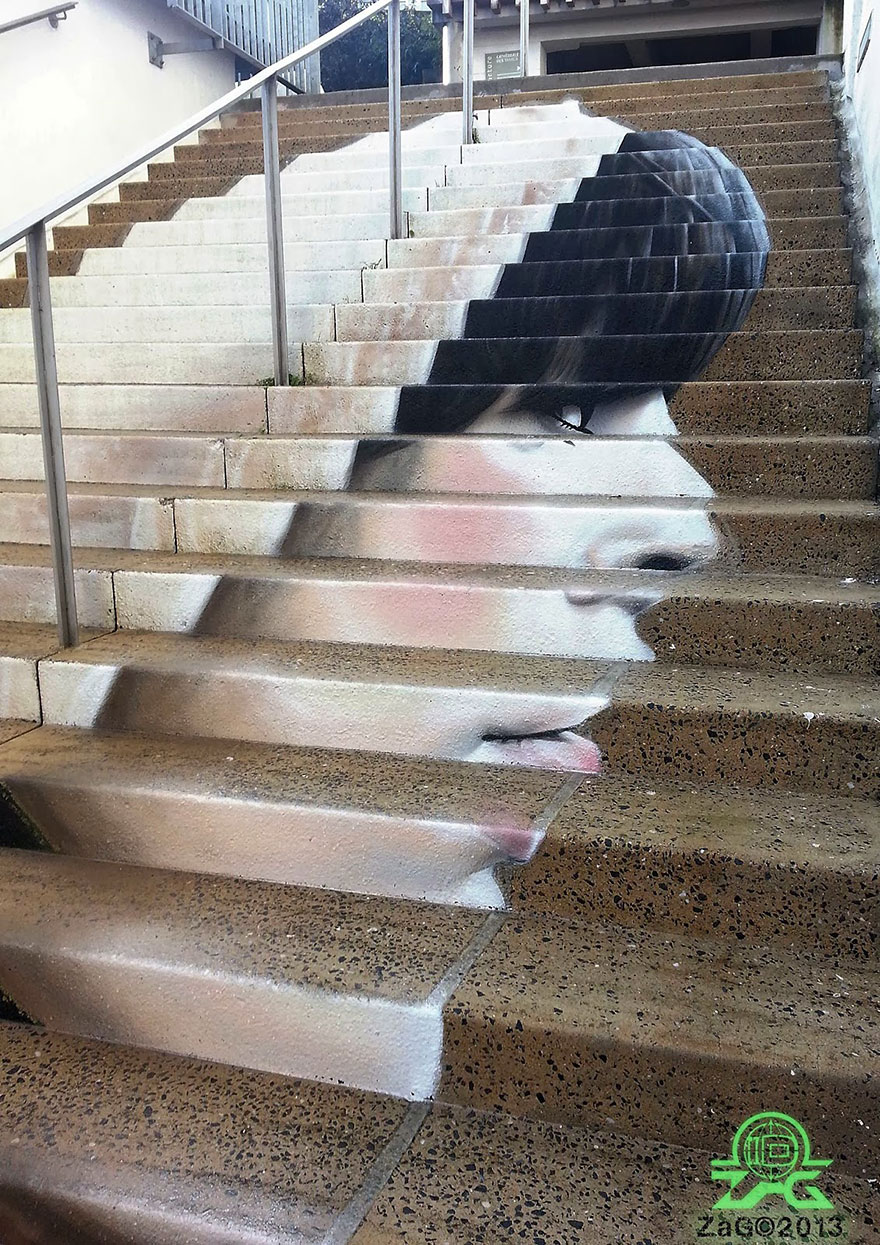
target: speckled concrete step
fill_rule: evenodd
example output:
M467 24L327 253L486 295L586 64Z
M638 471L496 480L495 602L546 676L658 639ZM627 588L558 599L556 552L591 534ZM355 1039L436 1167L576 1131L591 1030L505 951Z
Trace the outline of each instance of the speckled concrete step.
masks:
M65 431L75 429L123 429L130 431L257 433L267 428L267 390L260 386L134 384L126 385L100 383L92 385L60 385L62 421ZM0 383L0 428L37 427L39 422L36 389L34 385Z
M394 1141L408 1110L400 1100L239 1068L54 1034L30 1026L2 1024L0 1028L0 1075L5 1086L0 1111L0 1166L3 1172L0 1233L6 1242L128 1241L128 1245L269 1245L270 1241L322 1241L359 1193L374 1161Z
M600 314L605 332L630 332L650 323L656 333L662 333L671 325L682 326L684 305L694 308L709 307L714 296L693 291L655 295L644 293L580 295L561 290L548 297L520 296L502 286L498 294L488 299L444 299L438 290L437 301L395 303L373 302L344 304L336 307L335 324L336 341L444 339L463 336L466 323L469 336L514 337L533 334L536 323L548 334L582 323L585 333ZM856 286L760 290L744 323L749 331L855 327ZM323 329L315 308L315 329ZM291 320L304 323L302 312ZM222 325L223 310L215 313ZM0 312L0 333L5 320Z
M649 1241L656 1245L681 1245L699 1232L717 1229L719 1216L708 1210L720 1189L707 1183L712 1151L691 1151L678 1144L651 1143L628 1135L615 1136L604 1121L598 1131L553 1125L496 1114L438 1106L433 1109L351 1241L355 1245L435 1245L438 1223L447 1240L498 1244L510 1240L512 1231L524 1241L551 1241L566 1245L604 1245L608 1241ZM825 1229L834 1233L850 1223L850 1240L870 1245L868 1234L872 1230L874 1186L863 1176L854 1180L834 1166L822 1173L822 1183L841 1215L829 1214ZM730 1150L719 1144L718 1156Z
M637 609L633 656L671 658L688 665L744 665L761 670L869 674L872 668L880 588L806 577L726 576L722 573L560 571L488 566L415 565L374 560L237 558L191 554L151 554L114 550L88 550L76 555L78 609L84 626L222 634L284 641L313 640L583 657L619 653L619 630L608 625L614 609L632 603ZM55 617L49 550L43 545L0 545L0 618L49 624ZM201 617L203 602L219 578L236 607L227 615Z
M800 951L767 950L758 943L598 924L587 926L522 915L508 919L452 997L445 1011L444 1075L439 1094L446 1101L568 1124L626 1128L639 1135L723 1151L732 1126L765 1102L807 1123L816 1154L832 1156L842 1170L865 1173L877 1145L869 1121L877 1110L877 971L848 958Z
M572 98L580 99L586 104L622 100L665 97L688 101L695 96L710 94L719 98L743 92L758 92L762 100L766 91L783 88L827 88L827 77L824 72L814 70L784 71L770 75L765 73L724 75L702 77L685 75L679 78L663 78L659 80L640 82L621 82L593 86L588 84L571 82L562 87L524 90L518 86L504 92L503 103L516 105L560 102Z
M281 434L393 433L400 389L384 386L297 386L283 389L241 386L131 385L61 385L62 417L65 429L124 429L137 432L164 430L175 432L257 433L268 427ZM680 433L804 435L862 435L868 431L869 381L789 381L685 382L670 399L671 415ZM0 384L0 428L35 428L38 424L36 389L27 385ZM559 387L560 408L584 400L579 387ZM454 400L456 387L437 387L441 401ZM495 393L487 386L487 406Z
M507 894L514 909L582 922L609 920L637 930L649 928L726 940L731 944L750 942L795 950L802 948L872 960L880 934L880 904L876 884L880 855L877 834L880 815L875 801L768 791L755 792L739 787L699 787L692 781L662 784L613 775L586 779L549 825L540 849L526 866L509 872ZM22 752L33 736L12 746Z
M63 854L168 869L221 874L259 880L492 909L506 902L494 874L496 867L527 859L541 842L542 831L535 821L560 791L561 776L501 767L309 749L158 735L150 737L44 727L0 750L0 781L23 820L24 843L30 824L40 840Z
M875 497L878 442L870 438L627 437L624 442L598 433L577 439L555 435L548 420L546 439L492 436L355 439L340 437L216 437L193 434L134 434L69 432L64 440L67 477L71 482L198 486L252 490L342 490L349 486L368 491L519 495L708 497L726 495L851 499ZM38 480L44 478L40 435L30 431L0 431L0 460L6 480Z
M170 305L59 307L54 312L55 338L59 348L87 345L98 347L93 353L100 356L105 346L149 343L151 347L183 343L187 346L220 342L236 343L246 348L255 343L265 343L271 341L271 317L266 293L254 306L175 307ZM335 341L335 320L333 304L298 304L291 299L287 307L288 333L292 341ZM32 352L30 311L5 309L0 312L0 350L6 355L23 347Z
M770 166L745 166L742 170L757 193L787 189L830 187L840 186L840 169L836 162ZM452 165L446 170L446 185L452 187L497 184L508 185L523 181L522 163L512 162L508 165L500 163ZM529 180L551 181L583 177L583 161L536 159L528 164ZM597 178L604 198L628 198L628 187L624 176ZM687 193L685 174L666 174L675 186ZM319 176L330 179L334 174L297 174L297 180ZM421 184L443 185L422 180ZM170 169L174 166L156 166Z
M312 747L325 747L597 773L603 753L609 771L661 778L777 786L830 793L876 795L880 739L876 688L851 676L815 676L805 685L801 675L756 673L742 670L595 661L303 642L293 645L164 634L118 633L42 661L39 672L43 719L47 724L223 738ZM217 616L226 604L221 587L211 606Z
M56 354L59 380L66 384L114 384L193 385L255 385L263 378L271 376L273 368L272 352L268 342L214 341L101 342L100 349L84 349L76 343L60 343ZM0 384L32 385L34 374L33 348L30 344L4 345L0 357ZM291 340L291 351L295 360L301 344ZM124 252L89 252L93 254L115 254ZM162 253L172 252L175 248L162 248Z
M301 493L186 488L169 493L167 486L69 485L71 523L74 546L269 556L348 557L415 562L617 568L651 566L657 549L664 549L663 566L699 565L708 559L749 571L868 577L878 572L876 534L880 513L874 505L863 502L722 498L711 502L674 500L649 502L614 499L504 498L343 492ZM49 543L43 486L8 480L0 485L0 542ZM648 537L634 548L618 545L612 535L619 522L647 525Z
M861 435L868 431L868 381L787 381L685 382L669 400L670 415L680 433L762 434ZM270 431L284 434L393 433L401 390L386 386L309 386L267 390ZM92 389L89 407L73 398L78 390L68 390L61 396L71 410L67 426L82 427L87 418L110 420L108 397L115 391L109 388L103 403L101 390ZM33 425L36 413L25 405L26 390L11 394L8 386L9 399L0 403L0 416ZM585 394L576 386L551 387L560 409L584 404ZM431 386L431 395L423 394L424 402L437 400L439 409L456 399L462 391L456 386ZM523 386L517 401L527 410L531 392ZM496 390L485 387L486 407L495 399ZM120 407L126 390L118 389Z
M863 333L853 330L741 332L731 333L703 373L704 380L764 380L858 379L862 372ZM435 363L437 341L358 342L306 343L304 347L305 372L315 383L326 385L377 384L424 385ZM561 338L529 337L505 340L473 338L443 341L443 360L451 376L477 378L485 384L538 384L547 376ZM575 337L584 366L597 381L620 376L620 356L639 357L644 383L674 382L685 377L674 375L677 336L631 335L595 339ZM92 371L84 361L76 369L73 359L65 359L63 348L60 353L69 371ZM226 371L241 371L235 361L228 361Z
M90 861L43 852L0 849L0 877L6 902L0 912L0 987L26 1015L55 1031L124 1043L418 1099L432 1096L438 1080L443 1040L444 981L486 919L478 912L207 875Z
M517 1206L518 1231L571 1244L648 1233L656 1245L678 1245L684 1227L710 1219L711 1189L707 1190L712 1154L595 1130L550 1126L531 1120L438 1105L422 1120L398 1100L268 1074L5 1025L0 1028L0 1067L7 1085L0 1115L1 1142L6 1194L0 1212L0 1231L14 1240L23 1222L46 1241L73 1241L86 1224L133 1245L265 1245L270 1240L346 1239L363 1217L354 1245L432 1245L438 1222L457 1242L501 1242L509 1233L511 1207ZM834 1163L821 1182L843 1217L854 1224L871 1220L871 1186L848 1177ZM390 1177L377 1191L370 1167L377 1160ZM71 1124L57 1127L63 1111Z

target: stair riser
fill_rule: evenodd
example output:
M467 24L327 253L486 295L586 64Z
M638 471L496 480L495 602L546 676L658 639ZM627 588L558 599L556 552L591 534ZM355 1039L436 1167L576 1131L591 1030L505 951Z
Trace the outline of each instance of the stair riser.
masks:
M79 271L79 276L164 274L212 272L217 274L243 272L266 274L267 268L267 246L261 242L241 245L209 245L197 246L125 247L92 250L86 253ZM337 241L322 249L310 243L289 243L285 248L285 266L289 273L301 270L312 273L325 270L332 273L337 269L358 270L365 266L385 266L386 243L383 239Z
M342 218L348 215L375 214L390 218L387 190L362 190L301 193L292 192L288 186L282 197L282 214L285 221L310 216ZM250 195L236 193L222 198L193 198L182 204L173 217L174 222L219 221L246 219L265 219L265 197L258 188ZM428 201L426 188L413 188L402 191L403 210L411 212L427 210Z
M160 276L132 274L59 278L53 282L52 297L54 308L105 308L109 306L166 308L181 307L248 307L265 303L268 296L266 274L255 268L252 272L230 273L168 273ZM292 270L288 275L288 298L290 304L320 304L362 301L361 271L353 268L319 272Z
M763 91L732 91L725 97L726 115L736 114L740 120L808 119L827 114L828 102L827 89L820 87L774 88ZM359 130L388 130L388 108L381 104L363 106L370 111L350 110L348 106L312 107L307 110L282 108L279 115L279 127L290 134L308 136ZM611 116L624 114L636 117L666 111L678 112L676 96L645 97L635 93L623 92L602 101L601 113ZM259 112L226 115L223 128L201 132L200 139L203 143L222 142L227 136L234 142L236 135L260 128ZM488 117L492 126L498 127L517 122L518 114L525 111L533 116L537 110L535 105L517 106L515 96L509 96L510 106L488 108L483 98L478 96L475 101L478 118ZM460 111L448 101L432 101L431 106L417 111L403 104L403 121L406 126L416 125L431 115ZM719 97L716 93L697 91L686 100L687 115L693 116L696 110L719 110Z
M62 348L90 344L99 346L144 343L206 343L266 344L272 341L272 327L267 290L255 306L239 308L234 306L183 307L177 308L167 306L123 307L57 308L54 315L56 343ZM332 305L289 305L287 318L289 339L331 342L336 339L334 309ZM0 313L0 349L29 348L33 336L29 311L6 310ZM293 276L291 286L297 282Z
M758 92L763 100L768 90L797 88L826 89L826 76L822 72L803 70L784 73L784 78L763 74L751 74L698 77L684 77L676 79L623 84L619 83L587 87L578 85L542 90L524 90L516 89L504 92L503 99L506 106L517 106L533 103L552 103L574 98L582 101L586 104L612 100L655 98L667 96L689 100L695 95L711 95L720 100L745 91ZM478 104L482 102L482 95L477 95Z
M265 214L249 219L212 219L201 221L186 221L178 220L138 223L132 226L126 238L126 245L140 247L167 246L236 245L266 241L266 221ZM389 224L388 211L346 216L298 216L290 212L284 222L284 240L291 243L378 240L387 236Z
M259 433L266 429L266 390L258 387L205 385L200 386L131 384L127 385L100 384L94 385L61 385L60 390L62 425L66 431L77 428L118 429L134 432L160 431L193 432ZM35 385L5 384L0 389L0 427L18 428L39 426L39 417Z
M0 621L36 623L51 625L57 620L53 577L50 567L44 566L4 565L0 561ZM113 595L112 574L108 571L76 569L74 573L74 580L78 618L81 626L103 630L113 630L116 625L116 607Z
M33 659L2 654L0 658L0 719L8 719L28 721L39 721L41 716L39 692L36 676L36 664Z
M75 345L59 345L57 355L59 381L68 384L98 384L110 382L118 384L193 385L253 385L273 373L272 349L268 344L235 343L233 350L223 345L191 343L156 342L146 345L105 341L97 350L87 351ZM27 345L5 346L0 359L0 383L33 384L34 372L33 349ZM290 341L292 362L296 365L300 343Z
M175 547L174 506L171 499L71 495L69 501L73 546L160 550L173 552ZM49 544L49 528L45 497L40 491L24 493L0 493L0 541Z
M423 1003L399 1004L295 986L278 986L272 981L203 973L165 965L115 963L95 955L92 947L72 950L62 944L35 951L9 933L0 945L0 984L22 1009L54 1031L198 1057L313 1080L330 1081L406 1098L425 1099L433 1093L442 1046L441 1009Z
M19 807L36 823L53 849L63 854L149 867L219 874L285 884L493 909L506 906L492 870L507 857L478 824L366 813L354 808L317 807L307 803L279 803L229 796L218 790L212 796L149 787L135 771L129 781L106 782L93 773L86 782L35 780L8 772L2 778Z
M532 234L505 233L480 237L427 237L390 240L388 244L388 267L392 269L493 263L607 261L617 257L646 259L651 257L688 254L686 247L691 244L691 254L709 235L702 225L635 226L624 229L592 228L549 232L542 229ZM847 243L845 218L832 218L772 221L771 226L773 251L801 253L845 247ZM529 258L524 261L527 244Z
M669 401L670 414L680 434L767 435L863 435L868 429L868 386L861 381L761 382L697 382L684 383ZM269 427L273 434L315 435L348 433L374 434L393 433L400 390L383 386L325 387L311 385L287 390L268 389ZM18 393L14 404L7 400L7 418L34 426L36 411L23 406L24 393ZM576 388L562 389L556 403L560 407L582 403L584 397ZM443 390L438 400L450 401L457 390ZM486 407L490 406L496 395L494 390L486 389ZM530 401L528 391L524 391L520 404ZM82 427L70 417L67 425ZM76 418L83 420L86 413L76 411Z

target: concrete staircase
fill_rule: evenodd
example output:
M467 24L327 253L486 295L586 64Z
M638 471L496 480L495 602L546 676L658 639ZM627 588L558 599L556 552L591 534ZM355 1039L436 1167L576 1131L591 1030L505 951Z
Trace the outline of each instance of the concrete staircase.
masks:
M267 1242L690 1241L719 1194L708 1173L746 1116L773 1109L803 1122L851 1244L880 1240L876 1223L878 823L876 458L834 119L825 73L793 70L480 96L474 146L461 148L456 99L406 101L405 194L409 237L388 241L384 104L293 102L281 115L289 315L297 383L286 390L260 384L271 371L258 113L241 112L89 210L90 224L54 230L53 285L83 645L57 651L24 272L0 285L0 932L0 1153L0 1236L5 1241ZM657 196L646 192L620 128L689 132L740 164L765 211L773 247L750 312L693 378L674 371L686 314L712 322L719 281L732 284L740 256L715 249L717 194L670 149ZM571 324L592 349L589 381L570 369ZM735 232L749 196L730 192Z

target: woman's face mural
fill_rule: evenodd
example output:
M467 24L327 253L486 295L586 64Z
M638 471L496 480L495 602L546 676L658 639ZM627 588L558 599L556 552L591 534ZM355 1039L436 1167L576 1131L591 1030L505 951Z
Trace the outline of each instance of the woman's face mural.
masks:
M337 487L385 496L386 505L340 506L332 498L296 506L276 552L289 557L322 556L640 572L637 589L588 588L495 596L440 599L430 586L399 598L390 590L384 610L368 624L387 644L411 643L412 610L423 620L425 645L471 649L475 614L498 635L498 652L559 653L600 660L651 660L653 655L636 630L639 613L662 598L664 574L700 567L716 555L719 540L704 507L713 490L677 450L667 401L682 382L698 378L729 333L740 327L763 280L769 241L764 215L744 175L719 151L678 132L637 133L567 106L521 109L527 122L578 124L583 133L570 144L585 168L568 201L547 205L545 229L525 235L519 260L499 265L482 298L469 301L459 336L426 345L423 382L399 390L392 436L362 440L341 465ZM460 760L596 774L602 759L589 737L589 719L609 703L611 686L600 679L561 692L460 688L455 695L417 695L379 683L358 688L356 708L345 694L316 720L292 713L292 742L329 747L363 747L362 722L393 721L394 751ZM310 840L292 844L285 879L326 885L494 906L504 902L491 873L495 864L531 856L540 836L489 809L492 831L477 827L408 835L379 824L325 827L346 849L329 853L313 817ZM266 602L243 581L219 579L194 609L192 632L259 635ZM95 707L95 724L111 729L125 724L136 675L123 672ZM449 116L407 132L410 146L444 141ZM162 706L184 723L206 712L197 695L191 704ZM498 208L485 208L485 232L501 232ZM407 509L407 494L415 491L438 504ZM540 190L525 186L521 202L540 198Z

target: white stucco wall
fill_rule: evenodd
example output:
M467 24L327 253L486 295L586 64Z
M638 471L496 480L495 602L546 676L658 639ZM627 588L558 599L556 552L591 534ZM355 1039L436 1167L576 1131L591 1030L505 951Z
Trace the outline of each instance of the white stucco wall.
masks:
M196 29L169 11L162 0L81 0L55 30L45 21L0 34L0 149L4 161L0 184L0 233L27 211L106 168L233 87L234 65L231 55L217 52L175 55L167 58L161 71L148 62L147 30L171 42L199 37ZM3 19L42 8L47 0L2 0Z
M870 218L875 258L880 259L880 5L874 0L847 0L844 10L843 48L844 52L844 90L848 104L848 120L856 132L852 137L854 152L865 185L855 185L856 198L865 200L861 204ZM859 48L867 25L872 18L872 29L870 42L860 68L857 68Z

